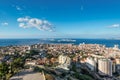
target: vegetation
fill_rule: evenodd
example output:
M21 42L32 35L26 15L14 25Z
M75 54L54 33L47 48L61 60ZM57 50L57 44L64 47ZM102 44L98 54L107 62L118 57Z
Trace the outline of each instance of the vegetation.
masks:
M47 57L49 59L53 58L53 55L51 54L47 54L46 58Z
M55 80L55 79L52 75L48 74L45 74L45 76L46 80Z
M72 64L71 71L72 71L76 72L77 70L75 69L77 69L75 64Z
M9 80L10 77L16 73L22 68L24 67L24 62L22 57L17 54L15 56L11 56L13 60L14 61L8 62L10 63L4 62L3 61L0 65L0 80ZM18 58L18 56L19 56L19 57Z
M38 67L36 67L35 66L34 71L41 72L44 70Z
M83 74L85 75L80 75L80 74L76 72L74 75L74 77L80 80L93 80L90 76Z
M1 63L0 66L0 79L6 80L6 75L9 71L9 68L7 64L5 63Z

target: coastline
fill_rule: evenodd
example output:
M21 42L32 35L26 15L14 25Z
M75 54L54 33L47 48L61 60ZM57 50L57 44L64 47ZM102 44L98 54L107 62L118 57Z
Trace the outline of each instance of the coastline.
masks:
M73 38L69 39L63 38L59 39L61 38L52 39L54 38L50 39L51 38L47 39L0 39L0 47L10 46L13 45L11 46L20 45L31 45L39 43L42 44L40 43L49 44L72 44L70 43L77 45L81 44L79 43L92 44L98 44L105 45L107 47L113 47L115 45L120 45L120 40L115 40L111 39L113 40L109 39L81 39L77 38L79 39L75 38L77 39Z

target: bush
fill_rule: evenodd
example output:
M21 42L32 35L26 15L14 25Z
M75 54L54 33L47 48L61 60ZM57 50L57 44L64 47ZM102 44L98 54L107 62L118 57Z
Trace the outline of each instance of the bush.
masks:
M38 67L36 67L35 66L34 71L41 72L42 72L42 69Z
M52 75L48 74L45 74L45 76L46 80L55 80L55 79Z

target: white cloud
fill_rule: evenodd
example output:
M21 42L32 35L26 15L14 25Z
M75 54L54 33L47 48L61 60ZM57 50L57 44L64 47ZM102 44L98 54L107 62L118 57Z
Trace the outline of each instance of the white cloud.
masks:
M22 6L15 4L11 4L12 7L16 9L16 10L21 12L22 11L24 10L24 6L22 4Z
M54 31L54 28L51 23L46 20L42 20L37 18L23 17L19 18L17 20L19 23L19 27L24 28L37 28L38 30L49 31Z
M114 24L111 26L108 27L110 28L119 28L120 26L120 24Z
M16 6L16 9L19 11L23 10L18 6Z
M22 18L18 18L17 21L20 22L28 22L29 21L29 17L24 17Z
M8 23L6 22L0 24L3 26L8 26Z

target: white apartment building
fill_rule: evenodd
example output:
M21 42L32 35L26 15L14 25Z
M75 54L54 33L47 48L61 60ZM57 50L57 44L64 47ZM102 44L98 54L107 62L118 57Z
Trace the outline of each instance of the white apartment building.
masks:
M120 70L120 58L117 58L115 59L116 63L116 71Z
M96 71L96 61L93 59L95 58L89 57L86 59L86 64L90 69L92 71Z
M59 58L59 64L70 64L70 60L71 60L68 56L62 55L60 55Z
M68 67L69 67L71 63L71 59L67 56L63 55L60 55L58 59L59 59L59 63L60 65L58 67L68 70L69 70Z
M105 75L112 76L112 61L108 59L99 59L98 62L98 68L99 72L101 75Z

